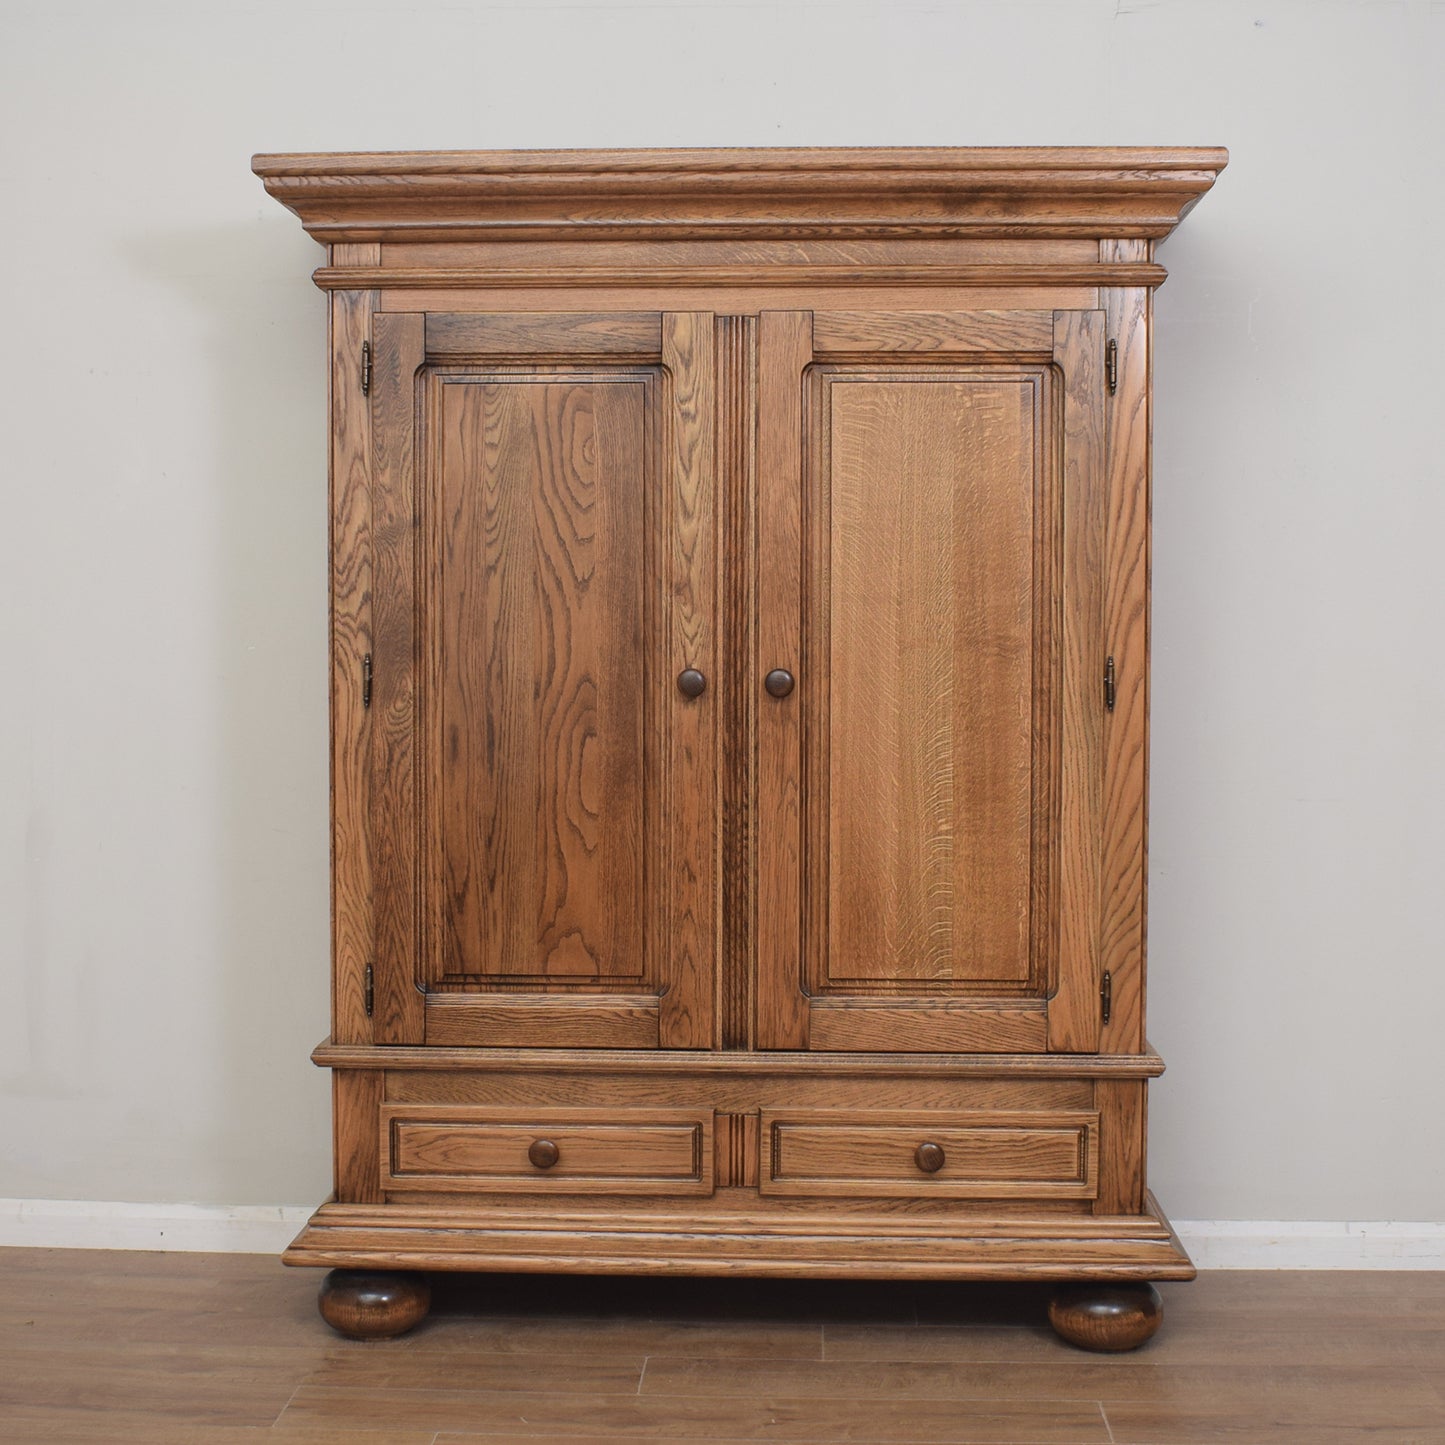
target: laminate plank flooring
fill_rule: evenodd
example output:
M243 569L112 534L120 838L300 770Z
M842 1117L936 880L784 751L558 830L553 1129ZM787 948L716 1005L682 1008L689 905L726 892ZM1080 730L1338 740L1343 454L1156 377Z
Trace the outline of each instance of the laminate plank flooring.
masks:
M286 1270L270 1257L0 1249L0 1442L30 1445L495 1445L777 1441L797 1445L1004 1445L1201 1445L1213 1441L1299 1445L1445 1445L1445 1273L1214 1272L1189 1285L1167 1286L1164 1329L1139 1352L1091 1356L1058 1342L1043 1320L1046 1291L1038 1287L507 1276L438 1278L433 1316L409 1337L366 1345L338 1338L315 1315L316 1272Z

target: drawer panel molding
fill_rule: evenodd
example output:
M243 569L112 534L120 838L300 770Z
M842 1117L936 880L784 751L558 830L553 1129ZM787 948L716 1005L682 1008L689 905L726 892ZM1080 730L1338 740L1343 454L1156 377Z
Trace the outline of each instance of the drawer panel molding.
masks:
M944 1112L764 1110L762 1121L765 1160L759 1187L764 1194L811 1196L886 1196L912 1198L1090 1200L1098 1196L1098 1115L1097 1111L1029 1112L997 1111Z

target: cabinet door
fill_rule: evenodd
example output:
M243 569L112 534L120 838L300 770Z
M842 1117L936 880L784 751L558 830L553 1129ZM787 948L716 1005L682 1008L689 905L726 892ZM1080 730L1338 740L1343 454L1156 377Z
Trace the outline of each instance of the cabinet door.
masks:
M1020 1052L1099 1047L1099 852L1104 653L1102 638L1104 327L1100 311L942 313L766 312L759 318L757 928L759 1044L774 1048Z
M372 328L373 554L372 845L377 937L376 1037L392 1041L528 1047L708 1047L714 1043L717 927L716 545L713 317L699 314L501 315L377 313ZM694 697L676 681L689 668L713 684Z

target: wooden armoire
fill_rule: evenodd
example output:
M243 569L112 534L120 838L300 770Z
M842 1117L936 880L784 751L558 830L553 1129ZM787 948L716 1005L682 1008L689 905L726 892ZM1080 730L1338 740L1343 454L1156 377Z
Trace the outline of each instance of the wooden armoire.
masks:
M322 1313L349 1334L396 1334L426 1312L425 1271L578 1271L1060 1281L1050 1317L1076 1344L1125 1349L1158 1323L1157 1281L1194 1273L1145 1183L1146 1085L1163 1067L1144 1037L1151 334L1156 247L1226 163L1224 150L1113 148L478 152L257 156L253 168L328 252L315 277L330 301L333 1022L314 1060L334 1072L335 1189L285 1255L288 1263L330 1266Z

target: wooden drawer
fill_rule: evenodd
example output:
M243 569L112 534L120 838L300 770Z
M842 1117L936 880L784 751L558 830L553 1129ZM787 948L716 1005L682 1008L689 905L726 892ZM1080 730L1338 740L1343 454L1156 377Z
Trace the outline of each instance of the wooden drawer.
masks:
M761 1193L777 1195L894 1196L921 1198L1090 1199L1097 1197L1098 1113L1093 1111L1025 1112L762 1111Z
M515 1110L466 1106L385 1104L381 1111L382 1188L386 1191L464 1191L706 1195L713 1190L712 1113L632 1109L592 1110Z

